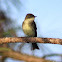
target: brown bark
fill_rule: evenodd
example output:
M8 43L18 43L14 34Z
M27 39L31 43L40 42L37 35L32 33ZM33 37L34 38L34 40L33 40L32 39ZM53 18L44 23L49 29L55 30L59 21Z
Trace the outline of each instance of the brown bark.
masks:
M14 51L8 48L0 48L0 54L6 57L12 58L17 60L21 60L29 62L53 62L53 61L44 59L42 58L37 57L33 56L20 53ZM54 62L55 62L56 61L54 61Z
M0 38L0 44L6 43L10 43L21 42L25 42L38 43L48 43L57 44L61 44L62 46L62 39L49 38L44 38L32 37L8 37L4 38Z

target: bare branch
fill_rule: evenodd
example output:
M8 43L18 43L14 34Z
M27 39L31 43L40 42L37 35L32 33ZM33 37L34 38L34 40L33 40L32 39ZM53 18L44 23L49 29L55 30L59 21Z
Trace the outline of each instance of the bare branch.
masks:
M61 44L62 46L62 39L49 38L44 38L32 37L8 37L4 38L0 38L0 44L5 43L10 43L21 42L25 42L38 43L48 43L57 44Z
M46 59L40 58L40 57L35 57L36 56L26 55L26 54L19 53L14 51L8 48L2 48L2 47L0 48L0 54L6 57L9 57L17 60L23 60L28 62L53 62L53 61L50 60L45 60ZM55 62L55 61L54 62Z
M44 55L42 58L50 57L55 56L60 56L61 58L62 54L46 54L48 55Z

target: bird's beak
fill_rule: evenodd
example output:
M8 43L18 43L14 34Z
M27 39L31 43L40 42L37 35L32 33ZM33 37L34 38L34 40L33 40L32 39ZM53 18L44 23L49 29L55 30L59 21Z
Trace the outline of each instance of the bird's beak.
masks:
M37 17L36 15L35 17Z

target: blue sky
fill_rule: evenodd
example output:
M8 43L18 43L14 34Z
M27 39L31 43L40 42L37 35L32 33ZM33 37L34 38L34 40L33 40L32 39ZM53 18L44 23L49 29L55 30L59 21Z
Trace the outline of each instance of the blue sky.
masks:
M24 1L22 1L23 4L24 5L24 8L23 8L23 14L22 14L23 15L21 19L22 19L23 22L24 18L26 16L27 13L31 13L37 16L35 20L35 21L37 25L37 30L38 30L38 37L51 37L51 38L62 38L62 35L61 35L62 34L62 8L61 7L62 7L62 0L27 0L27 1L24 0ZM25 1L25 2L24 1ZM23 18L23 19L22 18ZM39 33L40 32L40 33Z

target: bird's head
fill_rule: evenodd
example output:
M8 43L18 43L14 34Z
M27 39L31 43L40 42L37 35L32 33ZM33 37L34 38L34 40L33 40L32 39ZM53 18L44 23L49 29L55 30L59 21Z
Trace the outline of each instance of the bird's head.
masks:
M33 19L37 16L32 15L34 14L28 13L25 18L25 19L29 19L33 18Z

